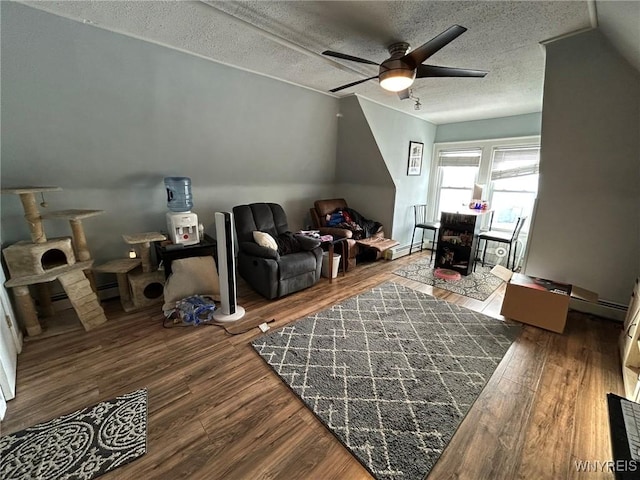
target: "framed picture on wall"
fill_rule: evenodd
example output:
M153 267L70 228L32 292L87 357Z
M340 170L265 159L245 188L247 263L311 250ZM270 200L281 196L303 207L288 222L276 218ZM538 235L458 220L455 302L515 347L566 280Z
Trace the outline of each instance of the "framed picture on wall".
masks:
M408 166L407 175L412 175L419 176L421 172L424 143L410 141L408 162Z

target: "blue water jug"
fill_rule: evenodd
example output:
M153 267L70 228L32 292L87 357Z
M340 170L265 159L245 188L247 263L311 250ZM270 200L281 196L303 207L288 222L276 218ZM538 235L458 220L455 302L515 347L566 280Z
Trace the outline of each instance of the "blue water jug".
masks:
M167 206L171 212L186 212L191 210L193 206L191 187L191 179L187 177L165 177L164 181L167 193Z

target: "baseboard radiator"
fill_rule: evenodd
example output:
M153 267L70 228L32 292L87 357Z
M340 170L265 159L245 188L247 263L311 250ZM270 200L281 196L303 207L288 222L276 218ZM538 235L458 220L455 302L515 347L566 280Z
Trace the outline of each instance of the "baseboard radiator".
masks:
M397 246L390 249L386 250L385 259L392 260L408 255L410 250L410 245L405 245L403 246ZM506 263L505 258L496 257L494 254L495 248L490 246L487 250L486 261L487 264L492 265L498 263ZM432 248L432 241L424 239L423 250L428 250ZM412 254L420 250L420 243L418 242L413 244ZM482 255L482 252L478 253Z
M408 244L406 245L393 247L385 251L385 260L394 260L404 256L409 255L410 249L410 245ZM420 250L420 243L413 243L412 253L419 252ZM431 249L431 241L427 241L426 238L423 247L423 251Z
M98 291L97 293L100 300L101 301L107 300L119 297L119 292L117 283L114 282L103 285L97 287ZM60 311L72 308L71 304L66 293L62 292L51 296L52 303L55 311Z
M604 300L600 300L596 303L588 302L573 297L570 301L570 308L574 310L602 317L620 322L624 322L628 306Z

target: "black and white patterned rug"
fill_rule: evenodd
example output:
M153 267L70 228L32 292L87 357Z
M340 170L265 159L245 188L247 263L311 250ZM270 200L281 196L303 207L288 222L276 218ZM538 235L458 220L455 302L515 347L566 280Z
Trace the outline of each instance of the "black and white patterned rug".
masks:
M0 478L15 480L57 480L62 479L89 480L132 461L146 452L147 410L147 389L141 389L120 397L115 398L52 420L0 438Z
M462 275L459 280L445 280L434 276L434 272L429 259L422 259L405 266L393 272L394 274L429 285L482 301L486 300L503 282L501 279L490 273L491 267L484 267L479 264L476 265L476 271L466 276Z
M255 340L252 345L259 354L316 415L377 479L424 479L431 469L520 330L520 326L510 326L501 321L449 303L392 282L387 282L365 293Z

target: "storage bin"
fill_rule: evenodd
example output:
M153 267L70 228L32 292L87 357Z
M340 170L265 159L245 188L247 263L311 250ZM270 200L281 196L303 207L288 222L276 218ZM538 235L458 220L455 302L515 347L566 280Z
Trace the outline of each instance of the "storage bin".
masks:
M323 277L330 278L329 273L330 269L329 268L329 252L323 252L322 267L321 272ZM338 273L341 256L340 254L335 254L334 252L333 259L333 264L331 270L331 278L336 278Z

